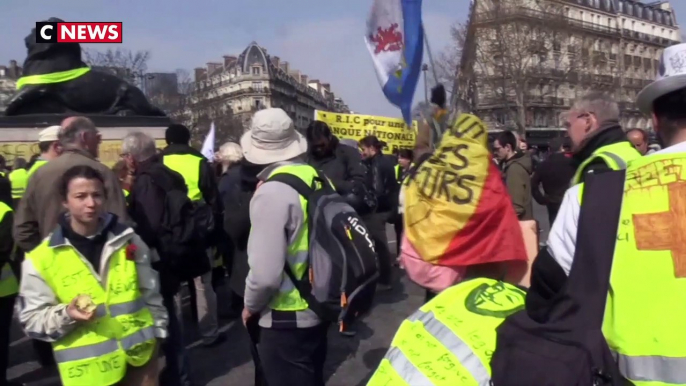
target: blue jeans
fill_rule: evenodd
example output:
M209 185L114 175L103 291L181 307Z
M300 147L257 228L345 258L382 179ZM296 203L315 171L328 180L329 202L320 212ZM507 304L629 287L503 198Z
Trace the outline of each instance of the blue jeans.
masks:
M180 296L166 295L163 298L163 302L169 314L168 337L164 343L163 348L165 356L166 365L160 377L160 385L185 386L191 385L189 374L189 365L188 358L185 351L185 346L183 334L183 324L181 310Z

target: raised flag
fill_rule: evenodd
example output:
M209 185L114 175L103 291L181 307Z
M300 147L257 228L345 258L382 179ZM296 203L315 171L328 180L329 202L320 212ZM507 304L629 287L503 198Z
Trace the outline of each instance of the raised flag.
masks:
M424 34L421 15L422 7L422 0L374 0L373 6L367 22L367 30L365 38L366 44L372 58L377 75L383 91L389 101L400 108L405 121L410 125L411 117L412 101L422 67Z
M201 152L210 162L214 160L215 136L215 125L212 121L210 130L203 143L202 147Z
M484 124L475 115L463 114L443 136L438 147L428 160L422 163L413 177L409 179L405 188L405 211L404 220L407 239L411 246L424 261L443 266L462 267L478 264L517 260L528 260L520 225L501 176L487 148L488 135Z

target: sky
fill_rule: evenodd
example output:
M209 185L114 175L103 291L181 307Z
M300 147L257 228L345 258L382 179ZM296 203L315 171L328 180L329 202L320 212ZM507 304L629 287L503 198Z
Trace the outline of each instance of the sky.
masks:
M123 43L117 46L110 44L93 45L95 49L120 48L151 51L151 58L148 65L149 72L172 72L180 68L191 72L194 67L204 67L207 62L221 62L223 55L239 55L253 40L266 49L268 53L290 62L292 69L297 69L311 78L330 83L334 93L343 98L352 110L359 113L400 117L400 111L385 99L375 75L371 59L364 42L365 22L373 0L196 0L192 1L170 0L0 0L0 15L5 15L0 26L0 64L7 64L13 58L23 63L26 53L23 40L38 21L57 16L67 21L123 21ZM468 11L469 0L423 0L423 20L434 58L450 45L450 28L454 23L464 21ZM672 1L680 23L686 23L686 0ZM421 80L415 96L415 103L424 99L424 86ZM425 64L430 62L425 51Z

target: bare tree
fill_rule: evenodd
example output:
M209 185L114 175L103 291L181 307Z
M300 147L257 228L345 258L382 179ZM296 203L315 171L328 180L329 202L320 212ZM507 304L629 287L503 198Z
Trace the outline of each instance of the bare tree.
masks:
M150 57L149 51L133 51L121 48L109 49L105 51L98 51L94 49L83 49L83 55L84 61L90 66L98 69L107 71L132 83L135 83L144 76L147 70L147 64Z
M549 0L533 2L528 0L485 0L478 3L471 11L469 21L464 24L456 24L452 29L452 46L441 55L436 67L443 75L443 85L455 85L459 88L470 88L473 95L468 109L478 114L494 128L514 129L524 136L526 126L535 126L539 117L550 122L557 118L550 116L551 111L564 109L570 94L574 94L585 88L615 90L620 69L613 65L617 59L617 54L611 46L584 30L589 27L567 17L563 6L558 2ZM452 102L454 109L461 98L465 99L466 90L460 89L461 97L455 98L456 92Z

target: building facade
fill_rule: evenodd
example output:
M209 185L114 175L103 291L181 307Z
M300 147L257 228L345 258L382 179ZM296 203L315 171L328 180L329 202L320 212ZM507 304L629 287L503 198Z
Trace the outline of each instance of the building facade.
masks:
M673 9L667 1L644 3L634 0L480 0L475 0L472 6L461 70L467 71L469 80L462 78L459 83L462 88L461 102L468 102L469 108L486 121L492 131L511 129L526 130L527 137L545 142L552 132L561 131L560 113L568 109L576 98L592 91L602 91L612 94L620 104L621 124L625 129L638 128L650 130L650 118L639 113L634 102L639 91L656 77L663 48L681 42L681 35Z
M192 118L196 119L201 115L209 116L223 114L230 110L234 117L241 120L246 129L254 112L263 108L282 108L291 116L298 130L304 130L314 118L314 110L323 110L347 112L348 108L341 98L335 96L329 84L312 78L291 67L289 63L276 56L270 56L264 48L253 42L238 56L224 56L222 62L207 63L206 67L194 69L194 83L191 88L187 109Z
M0 115L4 115L5 109L10 99L16 93L16 81L21 77L22 69L15 60L11 60L9 66L0 65Z
M145 73L141 80L141 89L152 104L160 108L169 115L173 115L179 107L181 97L179 87L178 77L176 73L165 73L158 72L154 73Z

